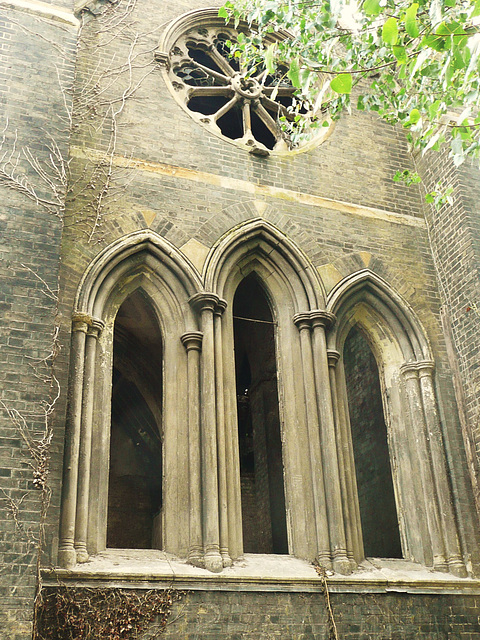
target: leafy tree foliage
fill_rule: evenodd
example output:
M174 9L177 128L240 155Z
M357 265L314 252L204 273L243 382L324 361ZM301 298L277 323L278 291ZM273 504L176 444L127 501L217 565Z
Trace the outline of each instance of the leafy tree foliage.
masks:
M353 0L236 0L227 2L220 10L219 15L235 22L240 31L238 42L231 43L232 54L240 58L247 73L258 75L259 68L278 79L279 87L286 76L297 89L296 113L291 117L279 116L290 137L295 139L305 135L305 127L327 125L329 117L335 119L353 104L357 109L377 112L387 122L404 126L411 144L423 150L438 149L447 140L455 165L460 165L467 156L480 158L480 31L480 0L399 0L364 0L357 3ZM241 31L242 20L247 22L249 30ZM310 113L310 120L299 116L306 110Z

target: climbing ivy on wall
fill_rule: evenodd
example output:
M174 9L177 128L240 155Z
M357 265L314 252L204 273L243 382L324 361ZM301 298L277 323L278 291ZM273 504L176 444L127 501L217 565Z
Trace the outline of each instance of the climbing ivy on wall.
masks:
M112 588L79 588L62 586L54 589L44 589L37 603L37 613L34 640L134 640L148 633L149 640L156 638L163 632L168 623L173 604L182 598L184 592L170 588L163 590L128 590Z

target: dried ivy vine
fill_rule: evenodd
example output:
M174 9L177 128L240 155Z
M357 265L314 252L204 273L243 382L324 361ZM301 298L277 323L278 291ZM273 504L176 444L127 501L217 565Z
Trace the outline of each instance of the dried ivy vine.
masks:
M186 593L169 587L163 590L127 590L115 588L94 588L61 586L54 589L44 589L42 593L36 623L35 640L134 640L141 637L153 640L163 633L169 621L174 603L179 601Z
M337 628L331 603L329 589L327 579L327 574L324 568L319 565L318 562L314 562L315 569L321 581L327 616L328 624L328 635L327 640L339 640L339 637Z

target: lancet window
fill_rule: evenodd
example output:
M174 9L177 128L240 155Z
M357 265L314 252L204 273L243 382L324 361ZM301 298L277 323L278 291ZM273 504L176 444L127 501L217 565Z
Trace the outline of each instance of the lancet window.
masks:
M201 276L175 247L151 232L138 232L107 248L92 264L80 285L73 321L70 392L67 426L59 562L69 567L110 546L160 548L216 573L246 553L288 554L314 561L343 574L349 573L368 555L404 558L459 575L467 575L454 512L434 384L434 364L425 334L412 312L384 281L365 269L337 284L327 298L317 271L288 238L263 220L252 220L220 239L210 252ZM139 497L130 514L121 512L130 490ZM118 523L126 519L135 523L126 540Z

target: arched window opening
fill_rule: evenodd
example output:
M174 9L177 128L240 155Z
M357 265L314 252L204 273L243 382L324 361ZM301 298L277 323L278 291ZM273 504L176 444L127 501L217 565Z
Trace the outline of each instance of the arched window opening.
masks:
M288 554L284 482L275 347L274 323L266 296L256 277L252 275L243 280L236 291L233 306L238 418L243 534L244 551L248 553L265 553Z
M141 293L137 291L125 300L117 314L114 330L114 362L112 390L111 433L107 531L107 547L120 548L162 548L161 516L162 500L162 443L161 439L162 401L162 340L158 324L152 309Z
M370 557L403 558L400 540L398 520L382 399L378 367L368 342L361 332L354 326L347 337L344 347L344 362L358 493L365 556Z

